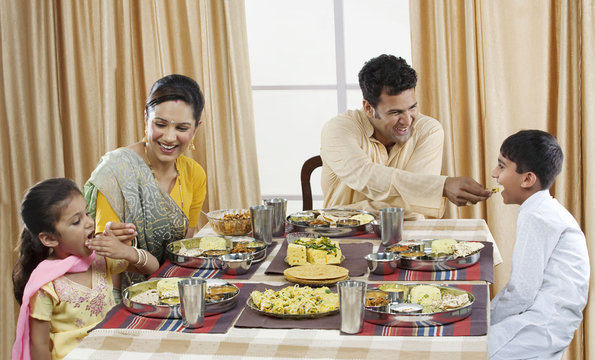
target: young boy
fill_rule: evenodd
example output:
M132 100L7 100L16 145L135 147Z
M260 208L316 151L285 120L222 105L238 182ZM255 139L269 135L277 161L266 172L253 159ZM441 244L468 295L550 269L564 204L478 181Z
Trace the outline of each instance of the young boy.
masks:
M491 325L489 331L489 347L490 359L560 359L564 351L571 341L582 319L582 311L587 303L590 267L585 237L574 217L548 193L550 187L561 170L563 155L560 147L553 135L537 130L523 130L507 138L502 144L497 166L491 174L503 188L501 194L505 204L519 204L516 238L512 259L512 273L508 283L491 301Z

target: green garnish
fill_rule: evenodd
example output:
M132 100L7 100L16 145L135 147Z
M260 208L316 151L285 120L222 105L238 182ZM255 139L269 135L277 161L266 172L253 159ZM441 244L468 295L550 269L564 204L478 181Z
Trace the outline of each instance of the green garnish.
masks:
M326 237L321 237L319 238L304 238L295 240L294 243L298 245L302 245L306 247L306 248L310 248L320 250L325 250L329 253L337 254L337 246L331 242L330 238Z

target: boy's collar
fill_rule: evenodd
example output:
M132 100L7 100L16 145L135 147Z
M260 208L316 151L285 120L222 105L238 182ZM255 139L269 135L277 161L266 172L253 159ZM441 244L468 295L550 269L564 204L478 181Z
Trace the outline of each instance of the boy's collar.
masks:
M549 192L549 189L544 189L546 190L541 190L537 191L529 196L521 205L519 209L519 211L524 208L530 207L534 204L538 203L542 201L546 198L551 198L551 196Z

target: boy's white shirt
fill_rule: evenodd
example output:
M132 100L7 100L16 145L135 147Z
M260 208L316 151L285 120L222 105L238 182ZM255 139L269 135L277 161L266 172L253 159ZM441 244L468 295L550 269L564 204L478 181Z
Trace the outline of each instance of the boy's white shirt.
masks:
M582 311L587 303L590 269L585 237L573 216L556 200L551 197L547 189L534 194L523 203L518 211L516 238L512 259L512 272L509 282L495 297L491 303L491 325L489 331L489 350L491 359L525 359L529 358L550 359L559 359L571 340L582 319Z

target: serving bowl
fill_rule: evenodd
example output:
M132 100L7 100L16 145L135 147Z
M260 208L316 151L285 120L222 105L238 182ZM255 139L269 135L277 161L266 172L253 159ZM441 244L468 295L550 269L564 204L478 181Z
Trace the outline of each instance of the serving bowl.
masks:
M229 254L221 255L215 259L215 263L217 267L227 274L232 275L240 275L244 274L248 272L255 256L251 253L231 253Z
M399 256L395 253L372 253L365 256L369 270L373 273L379 275L385 275L394 273L397 267Z
M249 209L226 209L224 210L218 210L207 212L207 218L212 229L217 233L221 235L231 236L244 235L248 234L252 230L251 217Z

